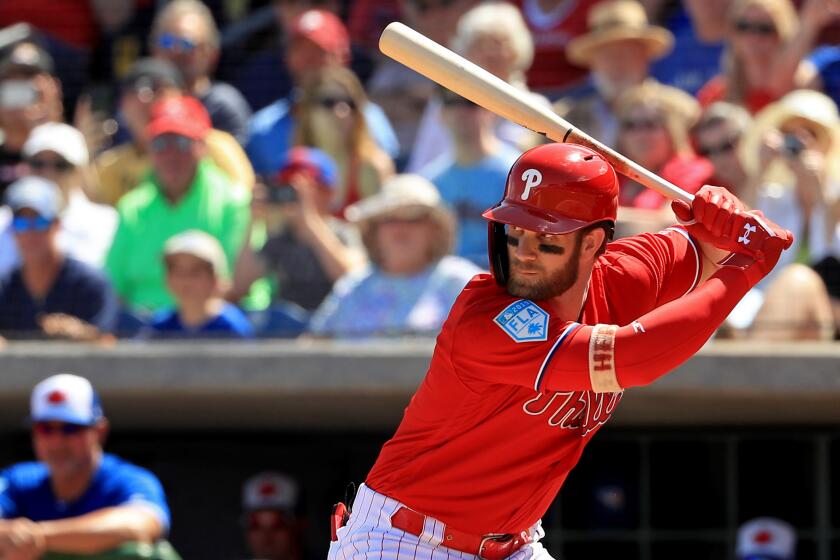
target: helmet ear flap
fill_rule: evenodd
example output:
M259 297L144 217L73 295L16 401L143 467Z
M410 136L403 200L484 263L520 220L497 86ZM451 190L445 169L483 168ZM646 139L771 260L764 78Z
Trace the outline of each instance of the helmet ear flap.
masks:
M488 221L488 244L490 265L490 269L498 285L502 286L506 285L509 268L509 259L507 249L507 235L505 225L501 223L493 221Z

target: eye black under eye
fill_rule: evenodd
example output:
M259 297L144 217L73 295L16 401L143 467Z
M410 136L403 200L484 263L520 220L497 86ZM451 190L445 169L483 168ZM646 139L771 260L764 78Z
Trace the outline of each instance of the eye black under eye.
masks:
M539 251L544 253L560 255L564 253L564 248L559 246L544 244L539 244L538 247Z
M519 240L509 235L507 237L507 243L509 246L516 247L519 245Z

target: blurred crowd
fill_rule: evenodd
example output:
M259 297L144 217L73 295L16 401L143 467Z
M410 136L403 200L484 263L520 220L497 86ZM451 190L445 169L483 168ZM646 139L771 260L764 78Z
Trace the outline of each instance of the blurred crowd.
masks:
M0 4L0 339L53 337L106 343L118 339L423 336L436 335L458 293L472 276L487 270L485 209L501 199L508 171L521 152L545 140L438 86L377 52L377 40L386 23L399 20L458 52L609 145L691 193L705 184L722 185L797 237L778 267L741 302L717 336L782 340L828 340L837 337L840 314L840 60L840 4L834 0L400 0L240 0L29 0ZM623 178L618 235L656 231L676 221L664 197Z

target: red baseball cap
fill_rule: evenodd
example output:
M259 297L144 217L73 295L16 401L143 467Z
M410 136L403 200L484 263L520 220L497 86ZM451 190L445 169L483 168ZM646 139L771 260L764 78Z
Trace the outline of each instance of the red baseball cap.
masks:
M291 28L291 38L302 37L308 39L316 44L325 51L339 54L345 61L349 59L350 51L350 44L349 37L346 27L336 15L328 11L315 9L302 12L293 22Z
M301 172L306 174L319 185L330 190L335 188L338 181L339 171L334 159L325 152L317 148L297 146L287 152L285 159L275 177L275 182L279 184L288 182L294 174Z
M150 109L151 119L145 130L149 139L165 133L177 134L197 140L203 140L211 128L210 117L201 102L194 98L185 96L179 96L162 99L154 103Z

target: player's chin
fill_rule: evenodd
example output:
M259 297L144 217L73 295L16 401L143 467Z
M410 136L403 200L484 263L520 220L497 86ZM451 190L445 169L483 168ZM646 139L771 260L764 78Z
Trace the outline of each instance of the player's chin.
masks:
M543 299L544 288L539 281L534 279L530 280L519 276L512 276L507 283L507 291L511 296L527 299Z

